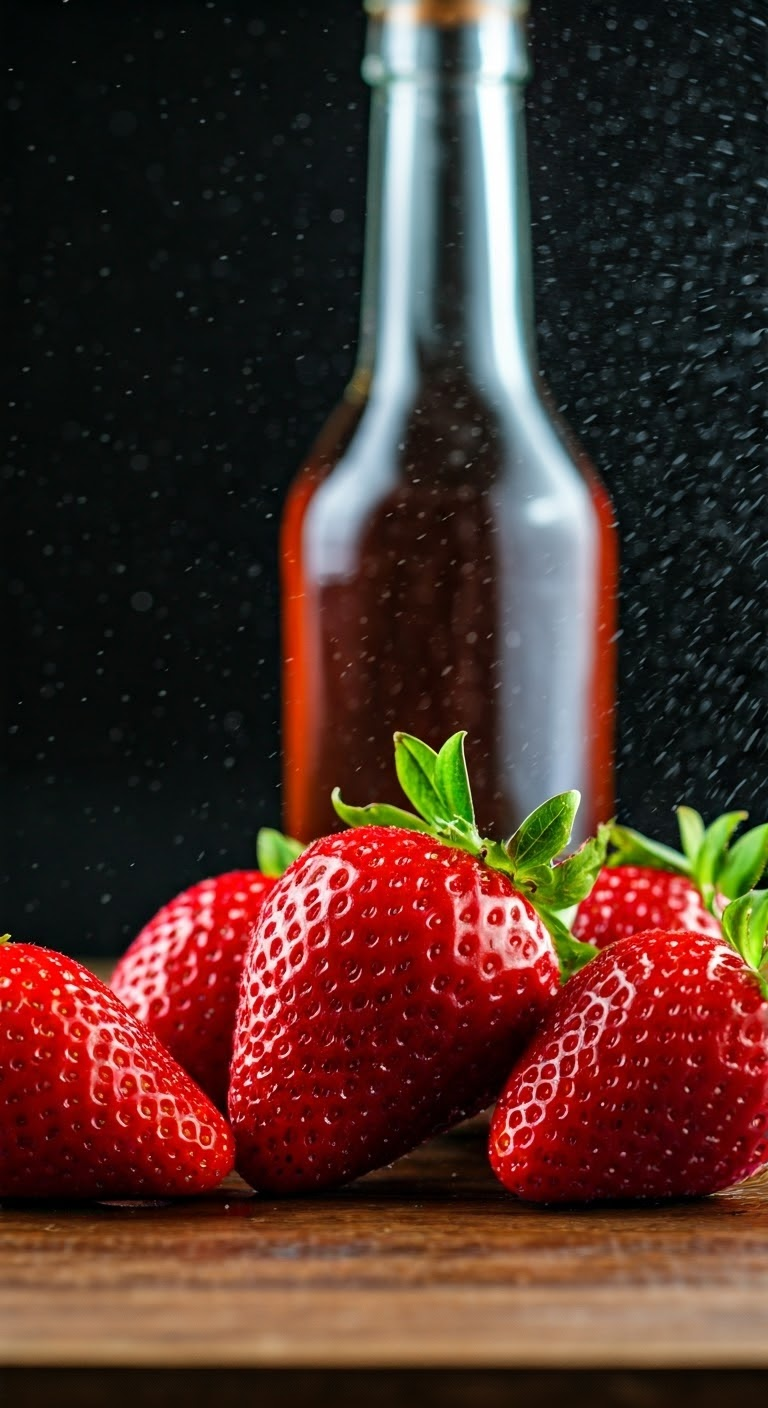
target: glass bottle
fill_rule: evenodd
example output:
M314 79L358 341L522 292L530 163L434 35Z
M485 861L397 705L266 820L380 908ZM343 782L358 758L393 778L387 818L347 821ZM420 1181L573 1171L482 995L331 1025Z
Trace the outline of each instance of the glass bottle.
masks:
M479 825L503 835L547 796L575 786L583 792L577 841L611 813L615 651L616 541L610 502L592 467L556 414L536 366L523 103L528 67L524 13L510 0L372 0L363 74L373 87L362 323L357 367L342 402L330 417L289 493L282 526L284 821L288 832L306 840L338 826L329 798L335 784L349 803L398 799L393 788L392 732L399 727L437 746L464 727Z

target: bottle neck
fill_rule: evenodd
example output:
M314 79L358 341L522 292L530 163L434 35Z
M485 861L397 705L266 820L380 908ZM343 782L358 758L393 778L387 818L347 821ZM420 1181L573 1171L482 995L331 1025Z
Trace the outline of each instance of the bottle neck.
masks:
M500 7L487 6L471 24L439 25L414 21L407 8L395 5L388 15L371 21L364 74L373 85L366 246L361 335L356 380L371 384L374 392L412 387L429 375L468 379L486 391L531 380L535 364L529 217L522 90L528 69L523 21Z

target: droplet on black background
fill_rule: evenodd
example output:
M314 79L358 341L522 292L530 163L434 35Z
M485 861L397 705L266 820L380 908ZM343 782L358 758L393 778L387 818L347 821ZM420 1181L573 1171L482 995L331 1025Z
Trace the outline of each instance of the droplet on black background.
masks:
M283 491L351 369L360 289L367 103L359 73L364 20L352 0L294 6L263 0L258 20L223 3L83 6L10 0L7 6L3 282L11 291L3 338L10 402L2 422L3 780L0 816L3 927L55 946L114 953L161 902L200 874L250 862L256 828L279 819L277 527ZM766 185L762 135L765 15L759 0L719 7L688 0L637 0L632 6L544 0L534 7L535 74L528 102L540 355L556 399L601 470L616 503L623 534L620 793L622 814L672 840L671 807L685 796L709 815L737 801L766 813L766 640L765 353L760 339Z

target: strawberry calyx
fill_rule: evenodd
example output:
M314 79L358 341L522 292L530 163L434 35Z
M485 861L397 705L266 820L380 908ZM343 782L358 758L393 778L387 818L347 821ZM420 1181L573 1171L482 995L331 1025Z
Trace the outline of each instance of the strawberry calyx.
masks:
M272 828L260 828L257 837L257 863L260 871L266 878L280 878L305 848L302 843Z
M700 814L691 807L679 806L677 812L682 850L678 851L652 840L629 828L613 824L610 833L611 850L607 862L608 866L641 865L685 875L698 888L708 909L721 920L723 911L722 900L732 901L749 893L760 880L768 865L768 824L759 825L746 832L732 843L733 834L747 818L748 813L742 810L725 813L706 826Z
M4 934L0 935L0 947L7 944L11 943L11 936L9 932Z
M515 888L529 900L552 937L560 963L563 982L593 957L597 949L574 938L567 923L576 905L588 895L605 860L610 827L606 824L574 854L556 862L569 843L581 795L575 790L553 796L533 811L506 842L482 836L477 828L464 750L464 730L450 737L438 752L412 735L399 732L394 735L396 773L403 791L414 807L414 812L379 802L360 807L345 804L337 787L331 796L337 815L350 827L374 825L398 827L427 834L445 844L466 851L485 864L507 875Z
M726 941L738 952L750 969L756 973L763 997L768 999L768 890L753 890L728 904L723 913L722 922Z

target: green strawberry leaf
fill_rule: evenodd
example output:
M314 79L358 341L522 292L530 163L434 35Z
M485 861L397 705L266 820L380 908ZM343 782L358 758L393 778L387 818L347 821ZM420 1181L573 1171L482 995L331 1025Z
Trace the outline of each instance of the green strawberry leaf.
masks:
M585 899L606 862L606 852L610 834L610 822L604 822L597 829L597 835L593 836L571 855L554 866L525 866L523 872L514 869L514 881L531 899L537 908L542 905L553 910L570 910Z
M593 945L581 942L574 937L559 915L547 909L537 909L538 914L551 936L560 965L561 975L561 983L564 984L599 952Z
M693 876L706 900L711 896L719 872L724 866L728 843L731 836L748 814L744 811L734 811L720 816L706 829L693 866Z
M410 735L398 731L394 736L396 773L403 791L416 810L428 823L433 824L439 820L446 821L446 813L450 814L448 803L439 790L436 781L436 773L438 756L431 747Z
M705 829L703 819L697 811L687 806L681 806L676 809L683 852L693 867L705 836Z
M452 822L438 823L433 830L435 835L447 844L456 846L474 855L481 855L483 859L487 858L492 848L492 844L482 841L473 825L455 816ZM507 864L499 868L508 870Z
M532 868L547 864L565 848L569 842L580 800L580 792L573 790L548 799L528 816L507 843L506 850L518 878L528 875Z
M257 837L257 860L258 868L265 877L279 878L305 849L302 843L272 828L261 828Z
M715 881L717 890L729 900L734 900L748 892L758 884L768 865L768 824L763 824L750 830L737 840L727 854L721 867L716 874Z
M586 841L575 853L553 868L551 872L556 888L556 908L562 910L576 905L589 895L600 871L606 863L607 848L611 832L611 823L601 823L597 835Z
M556 917L570 930L578 912L578 904L573 904L567 908L556 911Z
M463 731L455 734L444 744L437 755L433 778L433 785L447 805L448 815L461 819L474 829L475 822L474 810L464 750L464 740L467 732Z
M607 864L611 867L622 865L635 865L667 870L686 875L690 874L691 866L685 856L671 848L656 842L629 828L614 823L611 827L610 841L614 849L608 858Z
M515 882L532 900L536 907L543 906L560 911L572 909L590 893L599 872L605 863L608 840L610 833L610 824L601 824L597 835L583 844L581 848L561 862L554 865L541 865L524 868L522 875L516 868L514 872Z
M339 788L335 788L332 793L332 803L339 818L351 827L372 826L393 826L422 833L433 834L432 829L426 821L398 807L380 803L373 803L360 807L350 806L343 802Z
M556 880L556 868L545 865L528 867L522 875L514 869L512 875L514 886L529 899L537 910L542 906L557 909L565 908L565 904L560 902L560 893Z
M768 932L768 890L751 892L736 899L725 908L722 921L725 937L750 967L759 970L763 965L766 954L766 939Z

